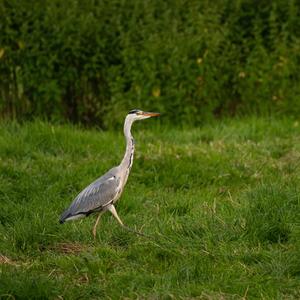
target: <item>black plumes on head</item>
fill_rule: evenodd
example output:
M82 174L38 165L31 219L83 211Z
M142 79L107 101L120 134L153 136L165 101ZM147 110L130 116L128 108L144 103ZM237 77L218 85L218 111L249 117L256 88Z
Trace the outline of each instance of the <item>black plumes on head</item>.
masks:
M141 111L142 110L136 109L129 111L128 115L129 114L134 114Z

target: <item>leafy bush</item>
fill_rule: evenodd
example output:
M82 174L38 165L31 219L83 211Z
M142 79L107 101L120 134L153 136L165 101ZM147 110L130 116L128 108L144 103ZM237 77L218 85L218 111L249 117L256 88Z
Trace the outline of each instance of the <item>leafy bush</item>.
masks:
M34 1L0 0L0 76L0 114L11 118L28 119L39 117L55 120L67 120L111 128L121 122L123 114L133 107L169 112L164 119L175 124L185 123L196 125L215 117L253 113L265 115L273 113L298 115L300 111L298 97L300 93L298 68L300 56L299 19L300 5L297 1L252 1L248 0L232 1L150 1L121 0L102 1L92 0L82 1L68 0Z

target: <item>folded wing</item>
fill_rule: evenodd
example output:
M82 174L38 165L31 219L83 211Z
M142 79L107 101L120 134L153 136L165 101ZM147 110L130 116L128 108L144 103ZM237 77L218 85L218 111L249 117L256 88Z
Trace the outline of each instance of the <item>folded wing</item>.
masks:
M119 187L120 179L116 176L116 172L114 168L98 179L92 183L81 192L74 200L68 209L61 215L60 219L60 223L70 220L80 218L87 216L93 212L100 211L106 206L110 204L116 197L119 191Z

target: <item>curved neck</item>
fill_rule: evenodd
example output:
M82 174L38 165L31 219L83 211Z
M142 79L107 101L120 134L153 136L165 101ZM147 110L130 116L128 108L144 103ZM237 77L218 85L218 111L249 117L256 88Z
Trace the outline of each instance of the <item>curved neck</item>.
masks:
M126 141L126 149L125 154L122 161L120 165L124 168L121 169L130 169L132 165L133 161L134 147L134 140L131 133L131 128L133 121L131 118L127 117L126 117L124 125L124 133Z

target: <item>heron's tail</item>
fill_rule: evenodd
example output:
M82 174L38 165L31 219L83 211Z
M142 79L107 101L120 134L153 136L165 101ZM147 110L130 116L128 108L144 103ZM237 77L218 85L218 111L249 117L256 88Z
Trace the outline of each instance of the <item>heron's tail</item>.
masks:
M61 215L59 221L60 224L63 224L71 215L69 211L69 209L65 210Z
M63 212L59 220L59 223L62 224L66 221L74 220L83 218L89 215L89 213L81 213L73 214L69 212L69 209L68 209L64 212Z

